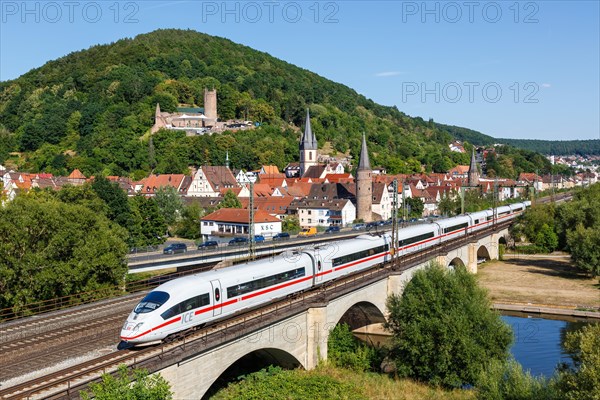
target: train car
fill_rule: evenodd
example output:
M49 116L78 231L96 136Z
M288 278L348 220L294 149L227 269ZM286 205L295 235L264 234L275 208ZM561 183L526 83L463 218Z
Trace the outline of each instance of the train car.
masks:
M404 228L398 230L397 239L398 240L397 247L397 253L399 256L419 251L425 248L439 244L440 229L438 223L426 224L416 225Z
M304 252L296 253L288 252L275 257L222 269L200 273L192 276L175 279L159 286L148 294L135 308L129 316L121 331L121 340L135 344L159 341L178 332L187 330L224 317L247 308L312 287L316 272L316 267L311 257Z
M390 260L390 239L388 234L381 235L361 235L353 239L345 240L329 245L325 249L318 248L313 251L324 254L324 261L326 265L326 270L331 272L326 279L334 279L346 275L384 263Z
M493 211L490 209L486 210L475 212L467 214L471 220L469 226L469 233L483 229L489 226L493 217Z
M467 215L462 215L450 218L438 220L436 223L440 228L440 243L448 240L452 240L467 234L467 230L471 223L471 218Z

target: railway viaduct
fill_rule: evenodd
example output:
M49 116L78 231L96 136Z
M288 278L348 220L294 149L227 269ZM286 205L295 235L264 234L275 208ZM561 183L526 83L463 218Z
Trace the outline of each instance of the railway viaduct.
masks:
M383 273L376 274L370 279L351 285L345 290L337 291L333 294L320 296L318 300L313 300L299 311L270 322L257 329L250 329L217 345L180 358L177 362L159 369L154 369L170 382L175 399L200 399L228 376L239 376L239 371L235 369L243 363L250 363L258 369L271 364L289 368L295 367L314 368L321 359L327 359L327 343L330 330L339 322L347 322L353 329L384 321L386 314L385 300L391 293L399 294L415 272L434 260L448 267L463 265L476 274L478 259L498 259L499 244L508 233L506 226L478 236L459 239L457 243L401 261L402 268L392 268Z

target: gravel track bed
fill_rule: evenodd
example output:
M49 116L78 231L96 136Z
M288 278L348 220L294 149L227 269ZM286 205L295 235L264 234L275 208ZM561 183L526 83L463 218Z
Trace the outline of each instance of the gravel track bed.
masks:
M0 366L0 387L4 388L20 383L41 373L46 373L86 359L117 350L121 326L135 305L144 294L139 293L118 298L59 311L0 324L0 352L2 359Z

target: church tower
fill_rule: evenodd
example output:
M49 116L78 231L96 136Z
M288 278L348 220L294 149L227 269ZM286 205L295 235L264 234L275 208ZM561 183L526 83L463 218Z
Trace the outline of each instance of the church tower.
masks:
M307 113L304 133L301 139L299 148L300 150L300 176L302 177L306 172L310 166L317 166L317 142L316 138L312 132L310 122L310 118L309 109L307 109Z
M477 167L476 161L475 160L474 149L473 149L469 168L468 173L468 186L473 187L478 186L479 184L479 173Z
M361 219L365 222L372 222L372 170L370 165L365 135L363 132L363 137L359 163L356 176L356 197L357 219Z

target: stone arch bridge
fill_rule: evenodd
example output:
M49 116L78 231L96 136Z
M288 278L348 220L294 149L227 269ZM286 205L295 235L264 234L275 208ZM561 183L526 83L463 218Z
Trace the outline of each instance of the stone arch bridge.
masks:
M463 238L435 249L414 256L400 268L382 269L373 277L353 286L311 303L299 311L226 340L219 344L196 352L186 352L170 362L161 361L159 368L149 368L155 372L160 372L170 383L176 399L200 399L226 376L236 376L236 366L241 362L250 363L258 369L273 364L288 368L295 367L314 368L321 359L327 359L327 344L330 330L339 322L348 322L352 329L384 321L386 313L385 301L391 293L399 294L415 272L424 267L432 260L449 267L460 265L466 266L471 272L476 273L478 261L498 258L500 244L508 234L507 225L498 228L480 233L476 236Z

